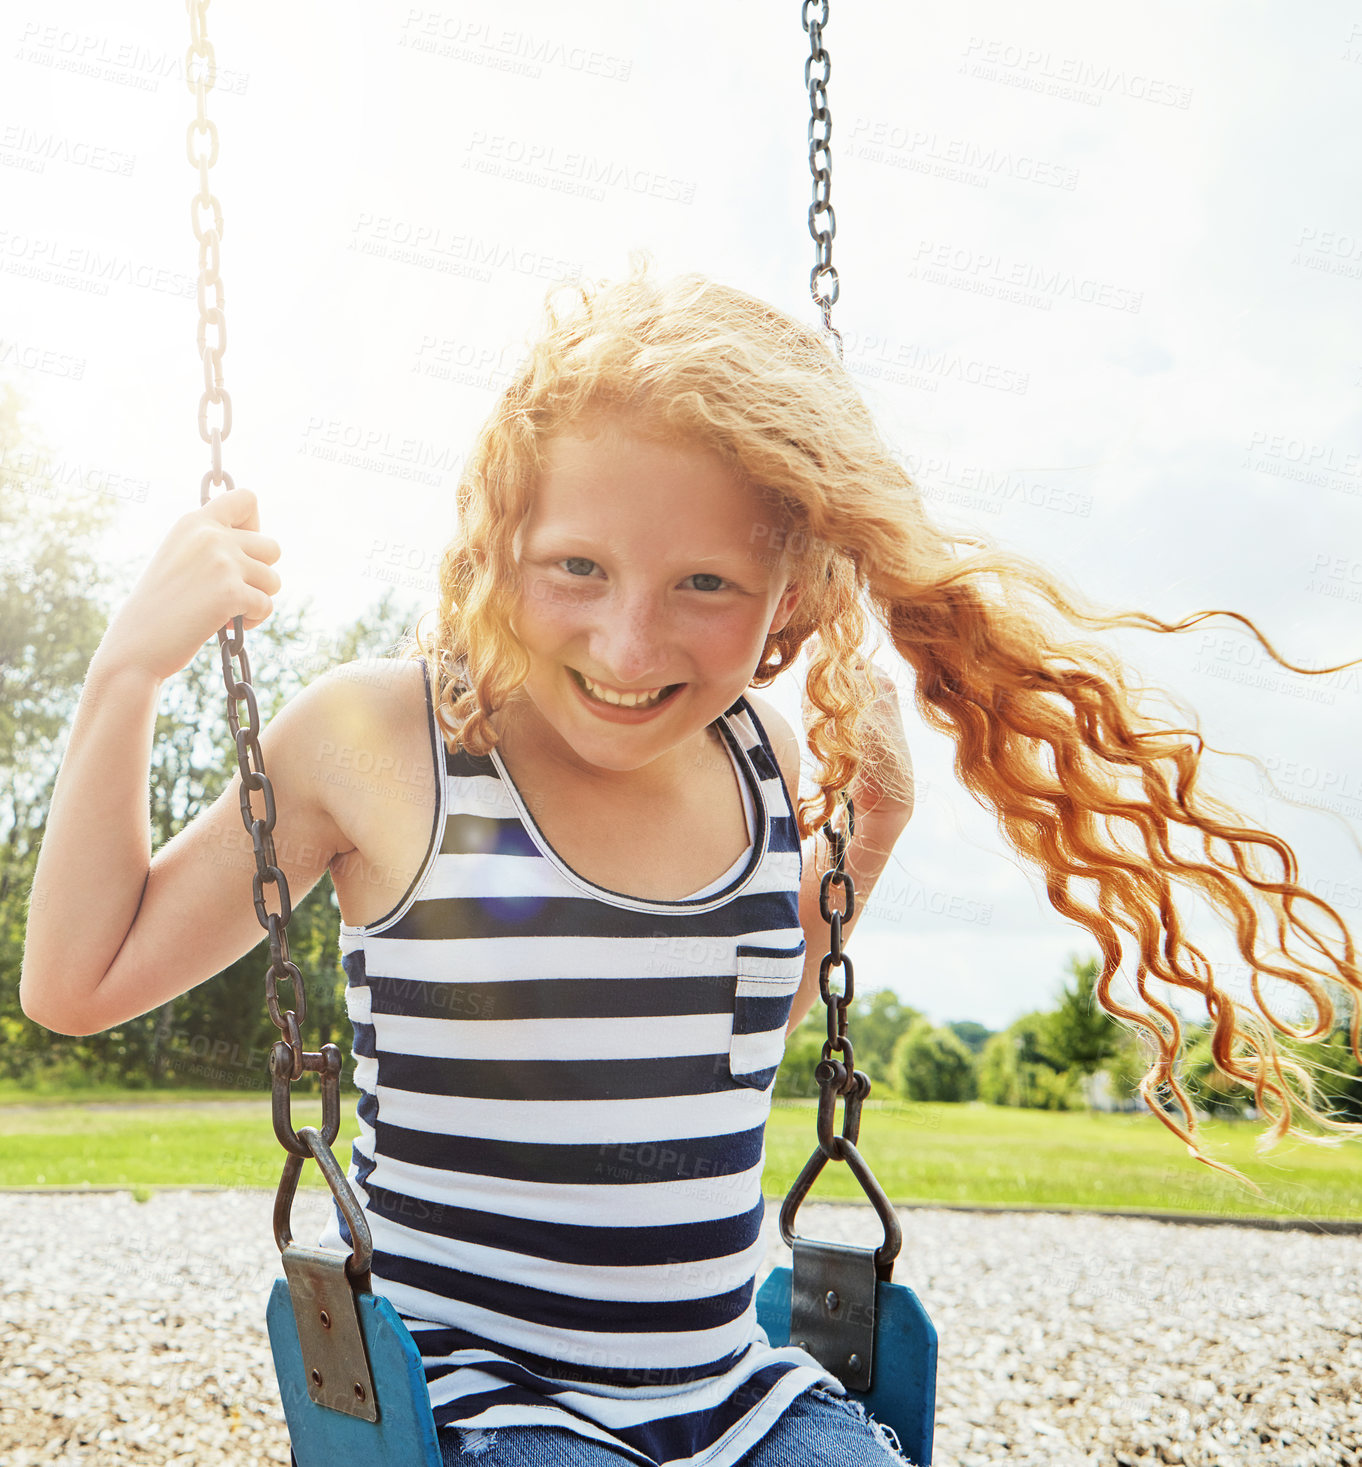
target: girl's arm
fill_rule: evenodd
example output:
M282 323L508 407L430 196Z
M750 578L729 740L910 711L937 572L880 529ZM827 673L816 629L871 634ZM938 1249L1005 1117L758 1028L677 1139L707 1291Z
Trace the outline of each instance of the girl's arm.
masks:
M902 833L911 818L915 801L913 767L904 729L896 683L880 669L871 669L879 690L874 717L862 727L863 755L869 752L852 784L855 832L848 845L844 865L852 880L855 896L855 912L841 927L845 945L862 915ZM821 1001L818 970L830 946L830 924L822 918L819 899L822 873L830 868L830 850L820 831L813 853L817 859L807 862L800 898L801 918L809 954L787 1032ZM833 972L829 981L844 991L845 974ZM829 893L834 907L845 908L844 895Z
M27 1017L61 1033L95 1032L101 1026L75 1027L93 989L111 966L137 914L150 855L148 800L150 748L162 679L142 668L121 662L102 645L91 662L56 782L30 895L20 988L20 1003Z
M855 892L855 910L850 921L842 924L842 941L846 946L909 818L900 808L875 808L861 814L858 803L855 819L856 832L847 848L844 867L850 874ZM819 977L822 960L829 951L831 927L820 912L821 875L829 868L827 841L819 832L811 850L806 848L799 904L801 924L805 933L806 955L802 982L793 1002L786 1033L790 1033L821 1000ZM844 974L834 969L829 976L830 984L839 989L845 989ZM829 894L832 907L845 908L845 900L839 890Z
M259 532L254 495L233 489L176 523L126 603L111 623L90 667L54 790L30 899L19 1001L28 1018L68 1035L100 1032L159 1005L219 971L254 946L261 934L250 895L254 858L238 807L239 776L215 804L152 858L148 791L151 745L161 684L195 656L212 632L239 613L250 628L269 616L280 579L272 568L280 548ZM296 903L346 843L323 802L326 788L309 779L339 685L324 679L289 705L260 736L266 771L275 787L278 828L289 840L277 853Z
M892 793L865 768L850 789L855 807L855 833L847 849L845 864L856 893L855 913L842 927L843 943L848 941L912 813L912 766L899 708L897 691L891 679L879 671L875 672L887 735L878 748L879 758L888 760L895 787ZM818 972L829 947L830 927L821 914L819 899L822 873L829 867L827 842L820 833L805 842L804 867L799 900L800 921L805 935L806 957L803 976L792 1005L786 1033L791 1032L821 999ZM800 746L788 722L774 707L748 693L768 733L792 802L798 797ZM845 907L839 892L830 898L837 908ZM830 981L840 985L840 977L834 973Z

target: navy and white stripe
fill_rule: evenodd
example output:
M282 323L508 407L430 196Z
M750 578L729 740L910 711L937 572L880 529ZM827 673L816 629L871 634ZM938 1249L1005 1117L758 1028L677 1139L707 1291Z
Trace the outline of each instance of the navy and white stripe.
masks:
M359 1097L359 1133L348 1173L374 1233L373 1288L397 1307L421 1349L438 1426L560 1425L623 1449L645 1464L727 1467L753 1447L793 1398L812 1384L841 1388L800 1348L771 1349L756 1320L752 1296L762 1249L764 1130L786 1025L805 962L797 899L802 865L795 818L768 739L745 697L716 722L744 790L753 844L726 876L683 901L647 901L596 886L566 866L538 829L495 750L487 758L444 750L426 689L433 753L441 770L430 850L409 892L385 919L340 934ZM321 1245L349 1246L338 1213Z

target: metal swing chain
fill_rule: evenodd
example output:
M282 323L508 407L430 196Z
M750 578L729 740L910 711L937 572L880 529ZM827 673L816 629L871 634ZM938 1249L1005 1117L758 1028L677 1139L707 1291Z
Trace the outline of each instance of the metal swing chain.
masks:
M251 837L256 863L253 890L256 914L269 939L271 965L267 979L267 1000L271 1017L290 1049L290 1078L301 1078L303 1050L299 1029L307 1013L301 973L289 958L287 931L291 905L286 878L277 863L273 837L275 814L273 788L265 772L258 737L261 724L244 641L243 618L238 616L217 632L227 703L227 717L236 747L241 783L241 809L244 826ZM220 273L220 244L223 227L222 206L211 190L209 172L218 157L218 131L206 113L206 98L216 81L215 53L206 33L207 0L185 0L192 34L185 65L186 83L196 99L197 115L186 132L189 162L199 170L200 188L191 205L191 221L199 247L198 303L199 315L197 342L204 369L204 391L200 399L198 421L200 437L211 446L211 467L201 481L200 500L206 506L214 486L234 489L234 479L222 466L222 441L231 434L231 398L225 389L222 362L227 342L223 285ZM277 990L279 978L292 980L296 1008L280 1013ZM269 884L278 888L279 911L273 914L266 909L264 889ZM256 791L262 794L264 814L256 817L250 799ZM208 427L209 407L221 408L221 423ZM207 145L196 153L196 137L207 135ZM244 724L238 711L241 702L247 707ZM215 330L217 339L209 343L208 331Z
M827 1037L823 1045L820 1067L831 1064L844 1073L838 1076L837 1093L847 1094L854 1084L854 1049L847 1031L847 1010L854 997L854 969L851 959L842 949L842 923L851 921L855 910L855 888L850 874L844 869L847 845L854 834L854 805L850 795L843 794L846 813L846 830L835 830L830 820L822 828L831 848L831 866L821 879L819 901L821 915L830 926L830 948L820 963L819 980L820 995L826 1007ZM844 969L844 989L834 996L829 984L829 971L838 965ZM831 907L828 894L835 884L844 891L845 905L840 911ZM839 1062L832 1059L834 1051L843 1056Z
M240 802L243 823L251 839L256 866L253 882L254 909L269 942L270 965L265 979L269 1016L281 1034L269 1057L275 1134L289 1155L276 1204L275 1229L281 1250L288 1239L288 1209L303 1159L314 1155L336 1191L331 1173L338 1170L329 1150L339 1132L339 1080L342 1055L335 1044L324 1045L318 1053L304 1052L300 1029L306 1018L306 996L301 972L290 959L287 930L292 910L287 878L277 862L273 833L276 819L274 789L265 771L259 740L260 718L244 640L243 618L239 615L217 633L227 704L227 719L235 744L241 781ZM191 222L199 248L197 345L203 365L204 387L198 409L198 433L211 450L211 466L201 480L200 503L208 504L213 487L234 489L234 480L222 463L222 443L232 428L231 398L225 388L222 361L227 345L224 294L219 261L224 212L210 185L210 171L219 156L217 127L207 115L207 95L216 83L216 58L207 34L208 0L186 0L191 39L185 58L185 81L196 102L196 116L187 129L186 146L190 165L198 170L200 188L191 203ZM293 1130L289 1086L310 1071L321 1076L323 1123L320 1132L311 1127ZM281 1011L278 989L280 979L291 982L294 1007ZM266 887L277 888L278 911L267 910ZM356 1231L355 1263L367 1267ZM251 800L259 792L264 812L256 815ZM209 426L210 408L220 410L220 420ZM352 1210L338 1192L348 1222Z
M828 20L829 0L802 0L802 22L810 41L810 55L805 64L804 74L810 102L809 145L809 164L813 182L812 202L808 216L808 227L815 244L815 263L810 276L811 297L822 313L824 328L833 342L839 359L844 355L841 334L832 324L831 309L840 296L839 276L832 262L832 244L836 231L835 214L830 200L832 160L831 141L832 121L825 86L830 76L830 57L823 45L822 30Z
M847 1160L847 1147L858 1140L862 1102L872 1088L868 1077L855 1069L854 1047L848 1031L847 1014L855 995L853 962L842 946L842 923L851 921L855 912L855 887L850 873L845 870L846 849L855 832L854 803L848 792L841 793L846 812L846 830L835 830L830 820L822 828L831 850L831 865L821 878L819 898L820 913L829 926L829 949L820 962L819 991L826 1010L827 1034L814 1075L820 1090L818 1125L819 1146L828 1159ZM842 1137L834 1135L835 1106L838 1095L846 1099ZM841 910L832 907L828 898L833 886L841 886L846 904ZM843 968L843 989L833 992L828 978L833 967Z
M830 930L829 952L821 959L818 988L827 1013L827 1035L814 1074L819 1090L817 1125L818 1145L789 1191L781 1207L779 1227L786 1246L808 1246L807 1240L797 1239L794 1230L795 1215L827 1162L831 1160L846 1163L861 1185L884 1227L884 1241L874 1252L876 1276L888 1283L902 1240L901 1226L891 1202L857 1148L863 1103L872 1088L868 1075L855 1069L854 1049L847 1028L847 1013L855 993L853 964L842 948L842 924L855 916L855 887L850 873L845 870L846 849L855 831L853 800L845 791L841 796L846 809L846 831L835 831L830 820L822 828L831 848L831 865L820 881L820 911ZM834 994L829 983L829 971L837 965L845 970L843 991ZM828 898L834 884L843 888L846 906L842 911L831 907ZM845 1104L841 1134L835 1131L837 1097L842 1096Z
M854 967L842 946L842 925L855 915L855 888L845 864L847 847L855 831L853 800L845 790L846 831L836 831L830 820L821 827L830 844L832 861L820 884L820 913L831 929L829 950L820 963L819 986L827 1017L827 1036L814 1074L819 1087L818 1147L790 1190L780 1213L780 1231L787 1245L794 1246L794 1215L827 1160L845 1161L856 1176L884 1224L885 1241L875 1253L878 1276L888 1281L901 1241L901 1230L891 1204L857 1149L862 1105L872 1086L867 1075L855 1069L854 1048L847 1030L847 1012L854 998ZM826 88L832 64L822 39L829 16L829 0L801 0L802 23L811 43L803 74L810 101L809 164L814 186L807 224L815 245L815 263L810 275L811 297L822 313L823 325L840 361L843 355L842 336L832 323L831 309L840 296L839 276L831 260L837 220L831 203L832 123ZM828 980L832 967L844 968L844 988L834 995ZM835 884L844 890L845 908L832 909L828 895ZM835 1132L835 1115L838 1096L846 1101L840 1136Z
M839 359L842 355L842 337L831 321L831 309L840 296L839 276L832 262L832 243L837 226L831 201L831 115L825 86L830 76L830 56L823 44L822 31L829 19L829 0L802 0L802 24L810 39L810 53L803 72L810 102L809 163L814 188L807 223L816 248L810 280L811 297L822 313L824 328L833 341ZM827 1009L827 1035L818 1072L821 1077L824 1066L837 1066L827 1074L837 1077L836 1093L849 1094L855 1087L854 1050L846 1031L846 1011L854 995L854 970L850 959L842 951L841 933L843 918L849 922L854 915L855 887L844 866L847 845L854 833L854 807L850 794L843 792L847 830L835 831L830 820L822 826L832 851L832 863L820 886L820 913L830 926L830 949L820 965L820 994ZM834 999L828 984L829 970L836 965L845 968L845 990ZM840 885L846 897L844 910L830 909L829 894L832 885ZM832 1060L833 1051L843 1054L841 1062Z

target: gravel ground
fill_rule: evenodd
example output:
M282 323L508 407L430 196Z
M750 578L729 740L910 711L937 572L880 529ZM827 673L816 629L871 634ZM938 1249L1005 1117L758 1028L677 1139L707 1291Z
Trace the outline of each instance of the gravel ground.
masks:
M1008 1462L1018 1467L1184 1463L1189 1467L1357 1467L1362 1457L1362 1238L1094 1217L907 1210L897 1279L918 1290L940 1333L936 1467ZM141 1205L128 1193L0 1196L0 1226L15 1244L4 1278L0 1342L0 1462L9 1467L49 1464L288 1463L263 1318L264 1299L278 1269L268 1192L160 1192ZM872 1242L880 1236L869 1208L808 1204L799 1213L802 1233ZM327 1203L307 1194L295 1204L294 1236L313 1241ZM767 1216L770 1265L788 1262L772 1205Z

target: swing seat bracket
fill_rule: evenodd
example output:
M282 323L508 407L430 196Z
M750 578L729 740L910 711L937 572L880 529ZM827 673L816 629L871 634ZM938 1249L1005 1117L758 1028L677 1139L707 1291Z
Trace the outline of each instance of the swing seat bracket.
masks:
M796 1237L793 1244L790 1340L818 1359L849 1390L865 1392L871 1388L874 1363L877 1276L874 1250Z
M373 1385L351 1280L346 1269L348 1254L288 1244L280 1258L287 1279L310 1400L319 1405L375 1423L378 1416Z

